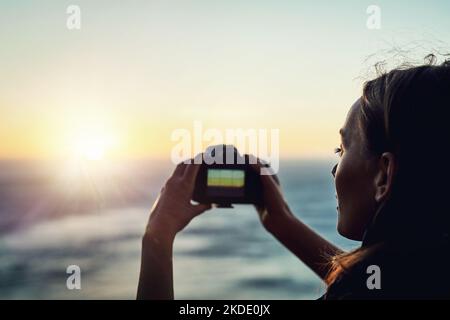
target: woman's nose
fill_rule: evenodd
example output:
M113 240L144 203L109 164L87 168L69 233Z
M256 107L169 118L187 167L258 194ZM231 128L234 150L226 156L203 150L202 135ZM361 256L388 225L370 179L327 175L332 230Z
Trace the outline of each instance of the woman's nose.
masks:
M331 173L334 178L335 178L335 176L338 164L336 164L332 169Z

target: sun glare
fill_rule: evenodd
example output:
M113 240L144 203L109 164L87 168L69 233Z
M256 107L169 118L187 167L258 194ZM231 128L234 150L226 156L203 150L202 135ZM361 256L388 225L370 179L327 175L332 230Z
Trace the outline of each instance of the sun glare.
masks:
M109 136L104 134L92 133L89 134L85 133L75 138L72 143L72 149L73 155L77 158L88 160L95 161L103 160L106 155L113 145L113 139Z

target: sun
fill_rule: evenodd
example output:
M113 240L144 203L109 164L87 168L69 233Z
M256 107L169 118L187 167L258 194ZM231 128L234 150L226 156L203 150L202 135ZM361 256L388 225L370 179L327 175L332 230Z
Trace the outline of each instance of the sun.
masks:
M76 153L78 157L82 157L88 160L102 160L104 157L106 149L106 145L103 141L95 139L87 141L79 141L76 145L75 153Z
M92 161L96 161L103 160L110 149L113 145L113 139L111 139L111 136L101 133L89 133L85 132L80 134L73 139L71 148L74 156L79 159L83 159Z

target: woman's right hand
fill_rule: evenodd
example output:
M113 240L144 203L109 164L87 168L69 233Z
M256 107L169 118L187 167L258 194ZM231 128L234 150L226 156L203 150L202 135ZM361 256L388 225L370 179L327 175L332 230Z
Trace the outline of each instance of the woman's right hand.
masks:
M269 168L258 159L256 160L256 164L250 164L251 168L259 175L263 191L261 204L255 206L262 224L265 228L267 230L272 233L277 231L277 227L288 220L294 217L283 195L278 177L274 174L268 175L261 175L261 169L272 170Z

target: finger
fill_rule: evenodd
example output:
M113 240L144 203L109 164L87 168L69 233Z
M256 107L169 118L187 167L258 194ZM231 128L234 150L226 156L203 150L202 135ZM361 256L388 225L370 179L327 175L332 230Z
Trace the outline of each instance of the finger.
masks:
M259 175L260 175L261 181L264 183L269 183L267 182L271 181L275 182L277 185L281 185L277 176L273 171L273 170L267 163L256 157L252 155L249 155L249 162L251 169ZM266 175L268 174L261 175L261 171L262 169L267 170L273 174Z
M262 204L254 204L254 206L257 212L260 214L264 211L264 205Z
M192 205L192 210L195 215L198 215L206 211L211 209L212 207L212 205L210 204L198 204L196 205Z
M280 185L280 181L277 175L275 174L272 175L272 176L275 181L278 185Z
M276 179L276 176L268 175L260 175L260 179L263 189L264 190L266 194L275 194L279 192L280 187L278 179ZM255 165L254 169L260 171L258 170L262 167L258 167L258 165Z
M258 169L258 173L260 173L260 169L262 168L266 168L271 169L269 163L253 155L248 155L248 161L250 165L251 166L255 169Z
M182 177L183 175L187 165L183 162L177 165L172 175L174 177Z
M189 182L190 185L194 185L195 181L196 178L201 165L192 163L193 164L190 164L186 165L186 168L183 174L183 179L188 182Z
M277 183L279 184L279 180L274 170L270 165L270 163L258 158L258 162L260 166L260 173L261 175L272 176Z

